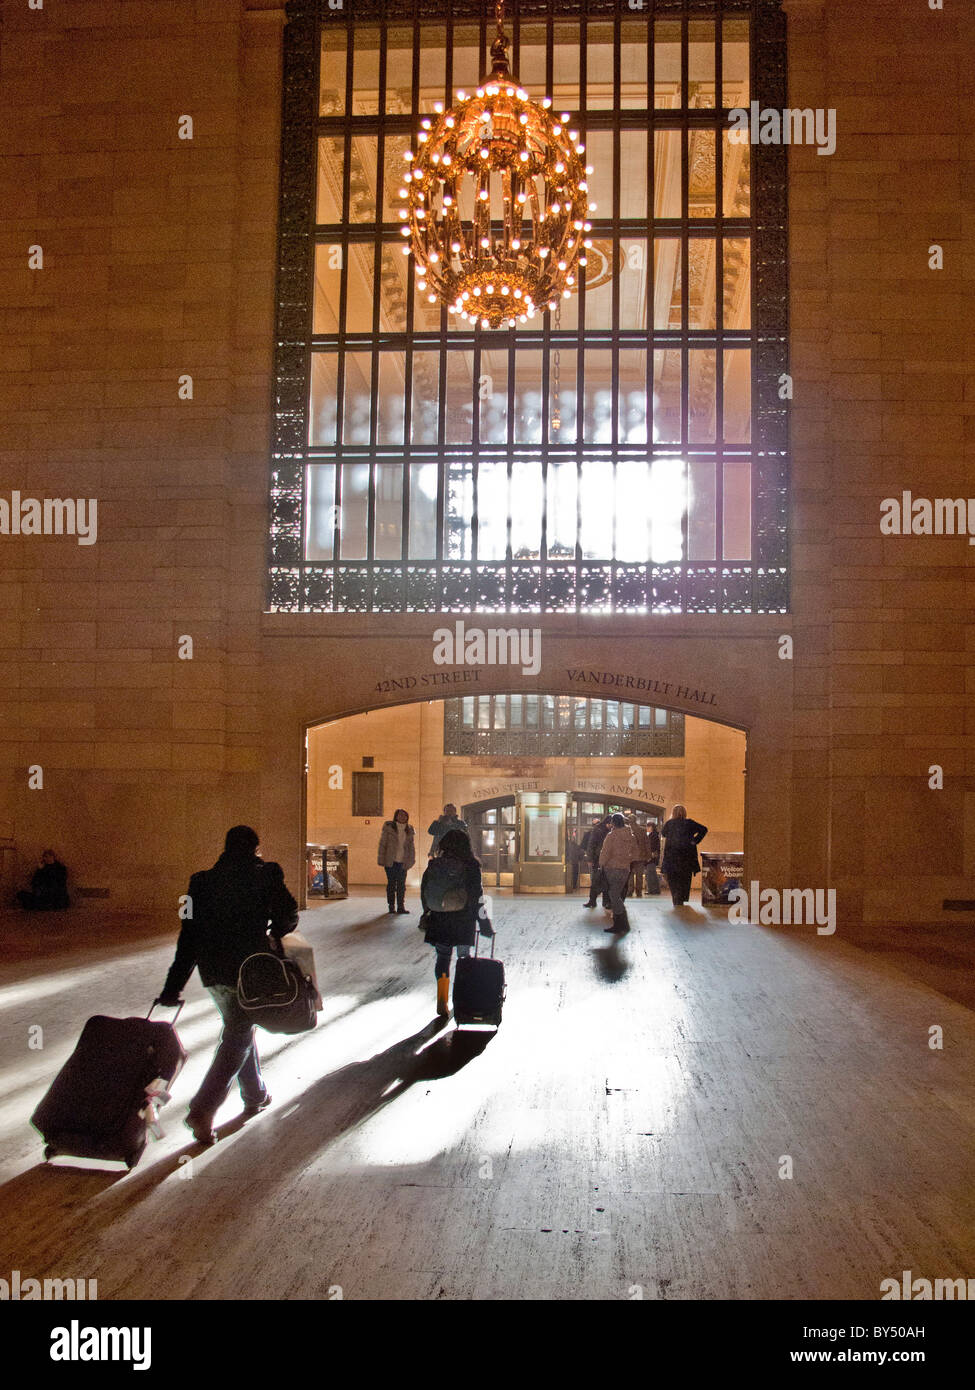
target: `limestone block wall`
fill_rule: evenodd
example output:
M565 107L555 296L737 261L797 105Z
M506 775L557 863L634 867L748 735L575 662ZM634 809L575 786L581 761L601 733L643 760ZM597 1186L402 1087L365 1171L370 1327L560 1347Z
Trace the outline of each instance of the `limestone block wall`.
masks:
M5 496L97 498L97 543L80 547L72 537L0 537L0 833L14 836L23 869L47 843L58 847L79 886L108 891L112 905L168 904L200 854L209 857L228 822L258 815L258 671L277 178L280 18L220 3L25 5L6 0L0 35L0 197L5 208L0 289L4 376L0 400L0 489ZM193 638L193 660L177 660L179 637ZM43 767L43 788L27 789L29 765ZM28 247L42 247L42 267L28 267ZM192 118L192 140L179 139L180 117Z
M791 104L836 108L838 143L832 158L803 147L791 151L792 419L796 665L796 738L792 802L803 805L795 840L796 883L818 882L823 856L851 921L944 922L943 899L971 897L975 828L973 798L973 552L963 537L880 535L879 503L906 490L925 498L971 496L975 447L975 355L970 328L975 217L970 191L975 9L956 5L937 10L911 0L867 0L855 6L788 0ZM929 788L929 767L943 767L944 790ZM934 246L943 250L943 270L929 266Z

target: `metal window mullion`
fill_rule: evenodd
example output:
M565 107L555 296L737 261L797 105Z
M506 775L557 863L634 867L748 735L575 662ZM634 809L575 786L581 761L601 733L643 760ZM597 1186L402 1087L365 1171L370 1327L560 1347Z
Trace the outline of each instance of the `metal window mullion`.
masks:
M656 278L655 261L656 234L655 145L656 134L655 105L655 15L652 9L648 19L647 41L648 85L647 118L648 124L647 174L647 254L649 258L647 269L648 296L647 311L648 468L652 487L653 430L655 420L653 387L654 383L657 332L654 315ZM652 553L652 519L651 515L651 553L647 569L647 589L648 609L652 614L654 602L653 581L654 565Z
M540 544L540 560L543 576L547 575L548 553L548 502L547 485L549 465L549 453L552 442L550 432L552 410L550 373L551 369L551 311L546 310L543 319L541 402L541 437L542 510Z
M514 422L515 412L516 352L514 331L509 329L507 349L507 409L506 434L507 515L506 520L506 559L508 570L508 582L511 583L511 567L514 561L512 539ZM510 606L512 599L512 592L507 592L506 600Z
M724 503L724 325L725 243L723 216L723 140L717 120L715 126L715 262L715 435L715 535L716 597L717 611L722 612L722 579L725 561L723 527ZM719 20L717 27L716 82L722 79L723 71L721 59L721 25Z
M473 393L472 432L472 537L471 558L472 568L476 570L479 552L480 517L479 512L480 498L478 489L479 485L480 417L480 389L482 349L480 339L475 338L472 359L472 381Z
M686 458L689 448L689 396L690 392L688 335L689 329L689 140L690 133L689 114L689 20L686 8L681 17L681 267L682 284L681 303L682 360L681 381L681 428L682 450L685 457L685 498L681 521L682 541L681 585L681 611L686 611L690 484L690 473Z
M437 523L437 541L438 559L442 564L448 560L445 529L449 464L446 459L445 422L447 382L447 354L441 342L438 369L438 422L437 429L438 451L441 461L439 472Z

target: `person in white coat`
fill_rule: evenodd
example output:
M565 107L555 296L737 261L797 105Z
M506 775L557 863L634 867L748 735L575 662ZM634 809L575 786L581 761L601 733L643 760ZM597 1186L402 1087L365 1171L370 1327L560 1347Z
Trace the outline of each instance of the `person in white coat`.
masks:
M392 820L385 822L382 828L378 849L377 862L386 871L388 912L402 914L410 912L405 906L406 875L416 860L414 827L409 823L409 813L404 809L397 809Z

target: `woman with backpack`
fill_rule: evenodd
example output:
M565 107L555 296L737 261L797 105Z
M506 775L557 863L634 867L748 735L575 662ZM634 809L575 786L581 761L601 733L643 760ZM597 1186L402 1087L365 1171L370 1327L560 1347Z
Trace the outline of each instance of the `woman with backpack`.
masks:
M425 930L425 941L436 949L435 972L437 983L437 1014L445 1018L449 1013L449 972L453 948L457 949L458 957L467 956L474 945L478 930L486 936L493 936L493 929L487 916L483 895L480 863L474 855L469 837L463 830L447 830L439 842L437 854L430 860L421 880L421 898L423 913L420 924Z
M377 862L386 872L388 912L403 914L408 912L404 904L407 872L415 863L415 835L413 826L409 824L409 813L404 809L397 809L392 820L384 822L378 847Z

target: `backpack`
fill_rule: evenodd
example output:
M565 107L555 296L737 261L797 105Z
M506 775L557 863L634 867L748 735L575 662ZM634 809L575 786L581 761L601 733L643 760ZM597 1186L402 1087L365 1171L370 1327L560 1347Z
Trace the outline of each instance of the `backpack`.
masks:
M461 861L448 857L439 857L431 860L424 876L422 891L425 907L428 911L449 913L463 910L468 904L465 866Z

